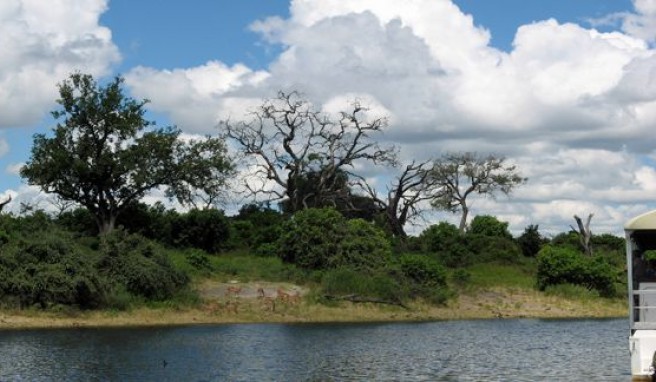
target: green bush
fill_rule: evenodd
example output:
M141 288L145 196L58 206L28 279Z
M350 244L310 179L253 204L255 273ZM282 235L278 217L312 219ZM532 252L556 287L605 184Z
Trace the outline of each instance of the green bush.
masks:
M282 226L286 219L284 215L264 205L252 204L248 204L241 207L237 216L231 219L231 226L234 233L234 237L231 244L233 248L247 248L256 249L263 245L269 246L275 243L282 234Z
M283 261L295 264L304 269L325 269L330 267L329 259L341 251L341 243L346 236L347 228L345 219L337 210L325 208L326 209L307 209L296 213L283 227L283 233L280 239L278 252Z
M427 256L419 254L404 254L399 259L399 264L400 270L405 279L412 297L420 297L430 302L437 304L441 304L445 302L449 294L446 285L446 271L442 265L437 261Z
M347 267L363 270L373 270L384 266L391 259L391 244L382 231L372 224L360 219L346 220L340 213L333 209L308 209L298 212L284 225L283 234L278 243L277 253L286 262L293 263L302 268L313 270Z
M469 266L474 263L474 256L466 244L464 238L452 243L449 247L434 254L437 260L449 268L461 268Z
M208 256L203 252L196 250L188 250L186 253L186 260L190 265L198 270L211 270L211 264Z
M353 219L346 222L346 235L340 243L341 248L335 255L330 257L328 262L331 268L345 267L349 267L361 270L367 270L372 271L383 267L390 262L392 252L391 245L388 239L382 230L372 224L361 219Z
M452 278L453 283L457 285L459 287L463 287L470 283L471 279L471 273L466 270L462 269L458 269L453 272L451 279Z
M566 247L578 251L582 252L583 250L580 240L579 234L575 231L571 231L567 232L559 233L550 240L550 244L555 247Z
M225 247L228 242L230 234L230 227L229 222L223 211L215 209L193 209L185 214L179 215L172 223L171 234L175 245L179 247L191 247L201 249L209 253L218 253Z
M591 257L584 256L577 251L570 248L562 248L550 246L545 246L538 255L537 284L539 289L544 290L551 285L568 284L578 285L598 291L601 296L608 297L612 297L615 293L614 281L615 283L616 273L611 265L602 257L597 256Z
M100 265L102 271L106 274L108 278L124 286L126 290L132 294L153 300L162 300L171 297L179 290L188 284L189 279L187 275L174 268L168 257L153 243L148 241L142 237L134 234L130 235L118 230L109 235L105 236L100 248L102 257Z
M515 264L521 261L522 255L521 250L517 244L511 239L505 237L481 235L468 233L466 236L467 247L473 258L473 263L488 263L493 262L501 264Z
M421 233L418 239L424 252L432 254L444 265L451 268L465 267L473 264L473 256L466 244L465 236L463 236L455 225L445 222L440 222L439 224L430 226Z
M539 226L537 225L530 225L525 228L523 233L516 239L517 243L520 247L524 256L529 257L535 257L543 245L546 244L546 240L542 237L538 230Z
M509 223L500 221L496 217L488 215L479 215L474 217L470 224L470 227L468 233L475 235L512 239L512 235L509 233L508 228Z
M95 258L84 253L62 232L52 233L35 232L29 240L21 239L3 248L0 258L0 292L2 301L9 306L13 304L23 307L36 305L43 308L59 305L73 305L84 309L99 307L103 305L108 285L105 279L100 276L96 269Z
M427 256L419 254L405 254L399 257L400 268L404 276L413 281L413 283L424 286L433 287L441 287L446 285L446 271L440 263L433 259Z
M419 240L424 251L430 253L442 252L449 251L454 244L459 242L461 235L458 229L455 225L445 222L440 222L439 224L430 226L423 231L419 236Z

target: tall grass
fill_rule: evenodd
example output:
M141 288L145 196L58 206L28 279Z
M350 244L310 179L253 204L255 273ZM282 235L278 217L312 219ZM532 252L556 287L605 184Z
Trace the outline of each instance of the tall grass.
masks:
M535 263L528 262L520 266L514 265L502 265L493 263L481 264L476 264L466 268L469 275L468 286L484 288L495 287L514 287L530 289L534 289L536 284L535 273Z
M189 274L194 278L208 277L222 281L237 279L242 282L261 280L276 282L303 282L308 280L312 275L308 272L298 269L295 265L285 263L277 257L261 257L239 252L235 252L218 255L204 255L208 262L206 267L197 264L204 264L204 260L197 260L203 254L196 250L187 250L185 251L170 251L169 255L174 265Z

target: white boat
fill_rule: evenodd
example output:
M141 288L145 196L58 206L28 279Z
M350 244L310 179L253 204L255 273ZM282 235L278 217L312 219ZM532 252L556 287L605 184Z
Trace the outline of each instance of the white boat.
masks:
M656 210L635 217L625 224L627 261L630 332L629 342L632 378L634 381L643 380L650 381L655 380L656 364Z

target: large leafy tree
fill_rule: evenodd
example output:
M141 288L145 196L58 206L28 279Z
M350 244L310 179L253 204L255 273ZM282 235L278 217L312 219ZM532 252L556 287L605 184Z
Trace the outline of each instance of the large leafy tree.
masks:
M393 148L380 147L372 137L381 132L386 124L386 118L368 118L366 108L357 103L336 117L315 110L311 103L294 92L288 93L280 92L276 98L264 101L252 114L252 118L238 121L228 120L221 123L225 136L237 145L250 166L250 172L257 184L246 182L247 190L253 195L264 194L268 200L284 201L292 213L313 206L337 205L347 192L343 185L351 176L355 165L363 162L393 164L397 156Z
M461 215L459 230L464 233L469 211L468 197L473 193L485 196L494 197L496 193L500 192L507 195L518 185L525 183L527 179L520 175L515 165L506 165L504 157L465 152L467 153L448 153L435 161L428 177L429 181L436 187L431 200L433 207L455 213L460 211Z
M145 100L138 101L125 95L122 88L123 78L117 77L104 86L98 85L90 74L75 73L59 84L59 108L51 113L59 121L53 131L55 136L49 137L44 134L35 135L30 159L21 170L21 175L32 185L40 186L45 192L57 194L60 198L78 203L88 209L94 216L101 234L109 233L114 227L117 218L130 203L139 200L149 191L161 186L165 187L169 196L176 197L183 203L192 203L200 193L208 200L213 200L225 186L225 179L232 171L232 165L227 156L223 141L217 138L207 138L197 141L184 141L179 138L180 131L174 127L156 128L153 123L145 119Z

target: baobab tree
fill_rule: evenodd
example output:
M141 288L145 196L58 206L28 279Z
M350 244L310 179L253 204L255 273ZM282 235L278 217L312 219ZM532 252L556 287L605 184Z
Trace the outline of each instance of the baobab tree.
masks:
M397 157L393 147L380 147L372 136L380 133L388 123L385 117L369 118L365 115L368 109L356 102L336 117L315 110L309 101L303 98L296 92L279 92L276 98L264 101L247 119L238 121L224 120L219 125L225 138L235 143L248 162L252 174L260 183L254 188L246 179L245 186L250 196L264 195L270 201L284 201L291 213L315 205L326 205L328 201L344 194L345 190L339 185L343 178L352 176L354 164L361 161L386 165L393 164ZM312 182L311 188L305 185L310 178Z

